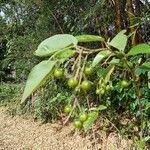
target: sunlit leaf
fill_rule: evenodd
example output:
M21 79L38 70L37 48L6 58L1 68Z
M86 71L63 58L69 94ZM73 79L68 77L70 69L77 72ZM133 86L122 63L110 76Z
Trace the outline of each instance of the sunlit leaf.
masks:
M58 34L46 39L42 42L41 43L38 47L39 48L35 51L35 55L43 57L44 56L49 56L53 54L55 52L63 49L71 45L77 45L77 41L78 42L76 38L74 36L67 34Z
M109 67L108 70L108 71L104 79L105 84L106 83L109 82L111 74L112 74L115 68L115 65L113 65Z
M143 54L146 54L150 53L150 46L147 44L139 44L137 45L131 49L128 53L129 57L131 55Z
M117 34L110 42L108 42L109 45L121 51L124 51L127 44L127 37L124 33L127 31L125 30L123 30Z
M106 50L99 52L95 57L93 61L92 66L94 67L104 59L108 57L111 53L109 50Z
M46 80L47 82L48 77L51 75L52 71L53 68L56 63L56 61L52 61L46 60L47 61L43 61L41 62L32 69L28 77L25 88L21 102L21 103L25 102L26 99L36 90L43 84L45 83Z
M93 42L100 41L104 41L104 38L100 37L101 36L91 35L78 35L80 36L76 36L76 38L78 41L79 42Z

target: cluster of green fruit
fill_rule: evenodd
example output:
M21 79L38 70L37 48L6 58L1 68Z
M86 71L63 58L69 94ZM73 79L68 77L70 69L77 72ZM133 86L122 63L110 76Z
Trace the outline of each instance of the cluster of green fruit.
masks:
M79 80L74 77L70 77L72 78L68 79L67 83L68 87L74 89L74 94L78 94L82 91L80 90L87 92L85 91L89 91L91 88L93 84L91 81L87 80L83 80L79 86L78 87ZM101 96L105 94L105 93L113 90L113 86L104 84L105 83L101 83L99 88L97 88L96 93L97 95L101 95ZM54 73L54 77L57 78L62 78L64 75L64 69L60 68L56 68L58 69L55 69ZM84 72L85 75L88 76L92 75L94 71L93 67L85 67ZM121 86L124 88L128 88L130 84L131 83L126 80L122 80L121 82Z
M83 91L87 91L91 89L93 83L91 81L87 80L82 81L81 85L79 86L81 87L77 87L79 82L78 79L74 78L76 77L71 77L67 82L68 87L74 89L75 89L74 92L74 94L78 94L80 91L81 88ZM54 77L58 79L62 78L64 75L64 69L60 68L58 68L54 70ZM93 72L93 68L91 67L86 67L84 71L84 74L88 76L90 76Z
M83 124L88 118L88 114L86 113L82 113L79 117L79 119L74 121L74 127L77 129L81 129L83 125Z
M62 68L58 68L54 70L54 77L58 78L62 78L64 75L64 69ZM85 67L84 74L88 76L92 75L94 71L93 67Z
M79 80L77 78L73 77L72 77L68 79L67 83L68 87L74 90L74 94L76 95L80 93L81 91L81 90L85 92L89 91L92 87L93 83L91 81L87 80L83 80L79 86ZM96 94L102 96L109 92L113 90L113 86L101 80L97 85L98 86L96 90ZM74 127L77 129L81 129L83 127L83 123L88 119L88 114L86 113L82 113L77 120L74 121ZM54 77L58 79L64 77L64 69L62 68L58 68L54 70ZM84 75L89 76L93 74L94 69L91 67L85 67L84 71ZM64 109L64 113L68 114L73 112L73 109L71 105L66 105ZM130 84L131 83L126 80L122 80L120 84L121 84L122 88L128 88Z
M85 112L81 114L78 119L74 121L74 127L77 129L81 129L83 125L83 124L88 118L88 114ZM65 105L64 112L64 113L68 114L72 112L73 110L72 106L71 105L67 105L66 107Z
M105 94L105 93L113 90L114 89L113 86L108 84L109 85L105 85L103 82L100 87L101 88L97 88L96 93L97 95L101 95L101 96ZM121 83L121 87L124 88L128 88L130 84L131 83L126 80L122 80Z

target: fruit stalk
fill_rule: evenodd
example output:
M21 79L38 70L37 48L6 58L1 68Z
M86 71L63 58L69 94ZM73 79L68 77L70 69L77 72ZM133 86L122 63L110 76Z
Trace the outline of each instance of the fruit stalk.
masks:
M72 114L72 113L76 107L77 103L77 99L76 96L74 102L73 107L66 120L64 121L63 126L66 125L66 124L69 120Z
M79 72L81 68L81 64L82 54L83 50L81 50L79 54L79 60L77 64L77 69L75 75L76 80L79 75Z

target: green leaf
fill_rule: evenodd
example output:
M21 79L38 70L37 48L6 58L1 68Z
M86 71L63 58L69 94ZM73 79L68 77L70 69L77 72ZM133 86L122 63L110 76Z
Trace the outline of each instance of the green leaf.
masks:
M94 67L104 59L108 57L111 53L109 50L106 50L99 52L95 57L93 61L92 66Z
M112 65L108 67L108 71L104 79L105 85L108 81L109 82L111 74L112 74L115 68L115 67L116 66Z
M43 84L45 83L46 80L47 82L48 77L51 75L52 71L53 68L56 63L56 61L52 61L46 60L47 61L43 61L41 62L33 68L28 77L25 88L21 102L21 103L25 102L25 101L27 98L28 97Z
M126 94L127 95L134 99L136 99L136 92L134 88L130 88Z
M107 109L107 107L103 105L99 105L97 109L99 111L101 111Z
M143 140L139 141L138 144L139 148L144 149L145 147L145 141Z
M150 70L148 73L148 87L150 90Z
M71 49L67 49L64 51L62 51L55 56L57 59L67 59L75 55L76 51Z
M108 42L108 44L121 51L124 51L127 44L127 37L124 33L127 31L125 30L123 30L117 34L111 41L112 42Z
M139 65L136 69L135 67L135 74L138 75L144 74L148 72L146 71L150 71L150 62L147 62L143 63L140 67Z
M120 59L113 58L109 63L110 64L115 64L113 65L118 64L120 63Z
M146 140L146 142L150 140L150 136L146 136L144 139L145 142Z
M146 108L144 109L149 109L150 107L150 102L149 102L146 104Z
M94 112L90 112L88 115L88 119L84 122L83 127L85 132L89 131L92 127L92 126L98 117L98 112L96 111L92 111Z
M138 67L141 69L145 70L150 71L150 62L146 62L144 63L140 66Z
M123 87L121 85L119 81L114 87L117 92L121 93L123 91ZM121 99L121 97L117 97L120 99Z
M97 68L96 73L98 77L99 78L103 77L106 73L106 69L104 68Z
M129 61L127 61L127 65L131 68L135 67L134 66L133 62Z
M77 40L74 36L67 34L58 34L46 39L42 42L41 43L38 47L39 48L35 51L35 55L42 57L49 56L55 52L63 49L67 47L72 45L76 46L78 41Z
M134 70L135 75L139 75L144 74L148 71L140 68L135 68L135 72Z
M129 57L131 55L143 54L146 54L150 53L150 46L147 44L139 44L137 45L131 49L128 53Z
M79 42L93 42L100 41L104 41L104 38L100 37L101 36L91 35L78 35L80 36L76 36L76 38L78 41Z

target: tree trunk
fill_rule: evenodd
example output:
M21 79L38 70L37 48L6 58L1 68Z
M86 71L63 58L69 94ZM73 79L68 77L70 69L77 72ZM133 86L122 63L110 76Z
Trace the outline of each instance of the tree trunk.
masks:
M115 21L116 31L119 32L122 28L122 23L121 10L121 1L119 0L115 0L115 9L116 13L115 17L116 15Z
M136 0L135 3L135 11L136 17L139 17L141 13L141 11L140 0ZM136 38L135 36L136 40L136 43L138 43L142 42L141 29L141 27L139 26L136 33Z
M130 31L132 34L135 30L134 27L131 27L133 24L134 10L133 9L132 0L127 0L127 5L128 15L129 23ZM136 45L136 39L134 36L131 40L131 45L134 45L132 46Z
M99 19L96 13L94 16L95 22L95 26L97 31L100 36L102 36L101 33L101 29ZM101 45L104 49L105 46L104 43L101 43ZM93 4L96 5L96 0L93 0Z
M101 35L100 24L97 16L95 16L95 24L98 34Z

